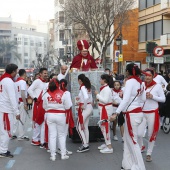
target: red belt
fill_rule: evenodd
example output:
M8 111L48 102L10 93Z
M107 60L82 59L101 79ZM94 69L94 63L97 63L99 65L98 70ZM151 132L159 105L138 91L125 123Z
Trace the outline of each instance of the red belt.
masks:
M23 102L23 99L21 98L19 98L19 102Z
M99 106L102 107L101 118L101 120L108 120L108 116L106 109L106 106L108 106L112 105L112 103L104 104L100 104L99 102ZM102 125L105 126L106 134L108 140L109 125L108 121L107 122L103 122Z
M118 107L118 105L116 104L111 104L115 107Z
M48 113L66 113L66 111L64 110L57 110L51 109L45 112Z
M150 142L155 141L159 130L160 124L159 116L159 112L158 107L156 110L144 111L142 111L146 114L155 113L154 127L153 130L152 134L150 138Z
M131 138L134 144L136 144L136 143L133 138L134 136L132 129L130 117L130 113L138 113L142 112L142 108L140 107L137 108L130 111L125 112L122 114L125 114L127 123L128 131Z
M8 113L4 113L3 117L4 127L4 131L5 129L8 133L9 137L11 137L10 128L10 123L8 115Z

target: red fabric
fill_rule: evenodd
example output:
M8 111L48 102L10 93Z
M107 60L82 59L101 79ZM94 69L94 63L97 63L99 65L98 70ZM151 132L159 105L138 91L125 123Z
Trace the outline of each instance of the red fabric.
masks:
M48 143L48 127L46 119L45 122L45 143Z
M0 77L0 81L1 81L5 78L11 78L13 81L13 76L12 78L11 74L5 73Z
M47 81L42 79L40 76L39 78L42 82L46 83Z
M10 127L10 123L8 115L8 113L4 113L3 117L4 127L4 131L5 129L8 133L9 137L11 137Z
M156 83L153 79L152 82L149 84L148 85L145 81L145 88L146 86L145 90L149 89L148 88L153 86L157 84Z
M34 102L33 111L33 117L32 118L35 123L36 120L36 115L38 111L38 103L36 102Z
M154 78L159 74L155 73L154 76Z
M118 104L111 104L115 107L118 107Z
M19 102L23 102L23 99L21 98L19 98Z
M26 81L21 77L18 77L16 81L17 82L21 80L22 80Z
M122 90L121 89L117 90L113 88L113 91L117 93L122 92Z
M99 103L99 106L102 107L101 120L108 120L108 115L106 110L106 106L112 105L112 103L104 104L106 105L102 104ZM108 136L109 128L109 123L107 122L103 122L102 125L105 126L106 132L106 136Z
M159 129L160 125L159 114L159 109L157 108L156 110L144 111L143 112L147 114L152 113L154 112L155 114L154 126L152 134L150 140L150 142L155 141L156 141L156 139Z
M78 114L78 118L81 126L81 130L84 130L83 117L82 112L82 108L81 108L83 105L83 103L79 103Z
M64 110L59 110L49 109L51 110L47 110L46 113L65 113L66 115L66 111Z
M50 100L55 101L56 101L56 102L61 104L62 103L61 99L64 93L62 90L58 89L53 92L49 91L48 90L48 94L52 97L51 98Z
M127 79L130 80L128 79L133 79L137 80L141 85L142 83L142 81L139 76L131 76Z
M73 135L74 122L73 117L72 109L71 108L66 111L67 112L66 119L66 124L69 124L69 129L70 135Z
M77 46L80 51L84 50L88 50L89 48L89 43L85 40L80 40L77 42Z
M131 123L130 117L130 113L138 113L142 112L142 108L140 107L137 108L132 110L124 113L126 117L127 125L129 134L134 144L136 144L136 143L133 138L134 137L132 128Z
M81 89L81 87L85 85L83 84L82 83L79 89L80 91Z
M109 85L105 85L101 87L100 90L101 91L106 87Z
M75 68L79 70L85 71L89 71L91 69L97 69L98 67L96 65L94 58L88 53L89 54L85 57L81 56L83 55L79 54L73 58L72 65L71 63L70 69ZM86 65L83 61L84 58L88 59L87 60L87 61Z

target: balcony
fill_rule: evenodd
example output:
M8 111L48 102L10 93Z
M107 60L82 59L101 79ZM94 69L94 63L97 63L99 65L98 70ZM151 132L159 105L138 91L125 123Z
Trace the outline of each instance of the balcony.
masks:
M170 33L166 33L168 34L161 35L160 40L160 45L163 46L170 46Z

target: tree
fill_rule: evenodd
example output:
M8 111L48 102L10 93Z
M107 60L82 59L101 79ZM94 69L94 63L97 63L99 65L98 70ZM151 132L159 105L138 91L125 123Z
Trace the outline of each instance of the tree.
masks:
M128 19L128 15L127 13L129 9L131 9L134 4L134 0L71 0L67 0L63 8L64 9L66 18L67 24L81 24L84 28L86 30L91 42L92 46L92 48L95 48L101 57L103 61L103 66L105 66L105 58L107 49L112 43L114 39L120 32L122 26ZM115 22L117 23L113 30L113 27Z

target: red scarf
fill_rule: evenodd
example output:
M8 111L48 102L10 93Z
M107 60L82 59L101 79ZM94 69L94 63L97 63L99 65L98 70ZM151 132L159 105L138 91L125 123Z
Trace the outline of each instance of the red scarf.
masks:
M154 78L159 74L155 73L154 76Z
M145 90L146 90L151 87L157 84L156 83L153 79L152 82L148 84L145 82L145 88L146 86Z
M117 93L122 92L122 90L120 89L117 90L113 88L113 91Z
M105 85L101 87L100 90L101 91L106 87L109 85Z
M129 80L130 79L134 79L140 83L141 85L142 83L142 81L139 76L131 76L127 79Z
M81 87L85 85L83 84L82 83L79 89L80 91L81 89Z
M16 81L17 82L21 80L25 80L24 81L26 80L21 77L18 77Z
M0 77L0 81L1 81L5 78L11 78L13 81L13 76L12 78L11 74L5 73Z
M46 83L46 80L43 80L43 79L39 77L39 78L42 82Z

